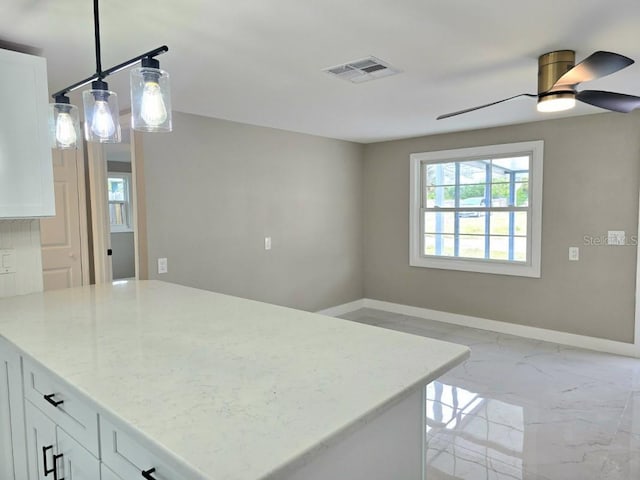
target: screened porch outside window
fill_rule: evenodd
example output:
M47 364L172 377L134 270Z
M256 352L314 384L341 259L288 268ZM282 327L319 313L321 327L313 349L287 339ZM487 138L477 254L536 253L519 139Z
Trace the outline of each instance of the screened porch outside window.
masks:
M424 192L422 213L424 230L423 255L449 256L465 258L527 262L527 237L529 210L528 191L530 155L509 158L480 159L457 162L422 164Z

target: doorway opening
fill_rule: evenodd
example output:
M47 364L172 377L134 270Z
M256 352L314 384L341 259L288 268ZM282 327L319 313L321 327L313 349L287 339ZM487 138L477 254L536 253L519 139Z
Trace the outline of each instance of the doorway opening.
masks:
M131 145L123 131L123 142L119 144L105 144L105 158L107 165L107 188L109 217L112 271L112 280L132 279L136 277L135 246L135 227L133 211L134 184L132 178Z

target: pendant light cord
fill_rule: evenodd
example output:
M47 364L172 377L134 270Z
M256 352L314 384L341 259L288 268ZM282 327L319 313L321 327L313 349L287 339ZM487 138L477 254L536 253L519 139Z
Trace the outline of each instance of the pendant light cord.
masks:
M99 79L102 80L103 76L101 61L101 50L100 37L99 14L99 0L93 0L94 16L94 30L95 44L96 66L96 73Z

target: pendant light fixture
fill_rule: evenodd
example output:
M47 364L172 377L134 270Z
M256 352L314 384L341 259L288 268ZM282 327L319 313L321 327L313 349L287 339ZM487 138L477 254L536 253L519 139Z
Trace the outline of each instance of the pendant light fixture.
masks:
M70 103L69 98L65 95L59 95L53 98L55 103L50 104L49 109L49 114L52 144L52 148L65 149L77 148L77 143L80 137L79 119L78 108Z
M117 143L121 142L121 133L117 93L109 90L104 78L140 62L142 67L131 70L131 91L132 129L150 132L171 132L172 125L169 74L159 68L159 62L155 57L168 51L168 46L163 46L145 53L105 70L102 70L99 16L99 0L93 0L95 53L96 61L96 73L53 94L54 102L50 106L50 125L53 147L61 149L77 148L79 140L79 126L78 109L69 103L68 93L91 83L91 90L83 92L84 113L85 117L84 128L85 138L88 142Z

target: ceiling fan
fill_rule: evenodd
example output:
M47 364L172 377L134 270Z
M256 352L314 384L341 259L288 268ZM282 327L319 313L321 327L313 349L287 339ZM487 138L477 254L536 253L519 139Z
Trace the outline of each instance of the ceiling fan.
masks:
M616 72L633 64L633 60L620 54L604 51L597 51L576 65L575 60L575 52L571 50L562 50L547 53L539 57L538 64L538 94L524 93L486 104L438 116L438 120L444 119L502 103L523 96L537 98L537 110L541 112L555 112L574 108L576 100L598 107L615 112L628 113L640 106L640 97L619 93L597 90L587 90L577 91L576 86L581 83L603 77Z

